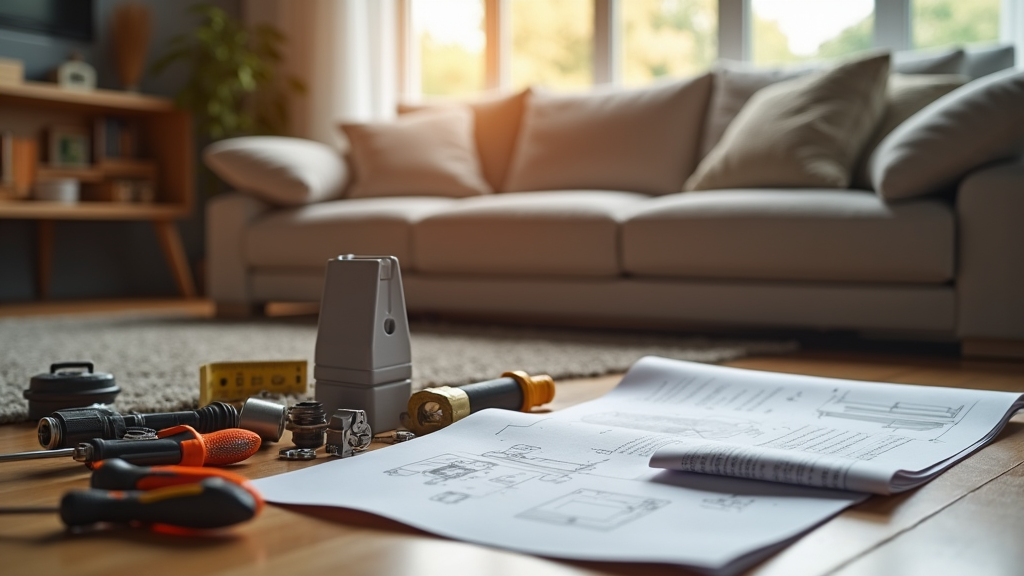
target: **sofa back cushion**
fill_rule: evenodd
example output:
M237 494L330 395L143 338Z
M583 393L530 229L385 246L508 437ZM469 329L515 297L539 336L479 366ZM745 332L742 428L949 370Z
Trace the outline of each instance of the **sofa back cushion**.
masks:
M883 139L869 159L869 168L874 189L885 199L894 200L926 195L954 184L971 170L981 165L1021 153L1024 136L1024 71L1005 70L962 86L937 100L904 122Z
M356 180L348 191L347 198L426 195L457 197L473 196L493 192L482 175L473 136L473 112L465 106L452 106L403 115L391 122L356 124L345 124L341 126L350 144L349 156Z
M339 151L323 143L296 138L265 136L251 136L222 140L207 146L203 154L204 163L221 178L240 191L249 193L275 204L284 205L301 205L340 197L350 173Z
M885 111L882 120L861 153L861 158L853 175L852 188L872 189L871 177L868 168L868 159L881 141L899 125L937 99L965 84L970 78L957 74L916 74L912 75L892 74L889 79L886 97Z
M530 90L527 89L514 94L490 95L461 104L437 103L414 104L402 103L398 105L398 113L403 114L440 107L464 105L468 105L474 114L474 138L483 176L494 191L501 190L505 180L519 130L525 102Z
M725 132L722 139L701 163L686 184L686 190L756 187L819 187L844 188L848 186L851 172L863 146L876 127L883 114L890 55L886 52L841 64L830 70L774 84L756 93Z
M709 102L707 116L703 127L700 150L700 158L704 158L720 140L728 127L753 95L762 89L779 82L807 75L818 71L812 67L790 68L772 68L752 67L744 63L722 60L717 63L713 71L713 87Z
M635 90L604 90L581 94L556 94L534 91L528 97L515 152L503 190L509 192L570 189L620 190L656 194L677 193L697 162L698 141L710 91L711 77L707 74L696 78Z

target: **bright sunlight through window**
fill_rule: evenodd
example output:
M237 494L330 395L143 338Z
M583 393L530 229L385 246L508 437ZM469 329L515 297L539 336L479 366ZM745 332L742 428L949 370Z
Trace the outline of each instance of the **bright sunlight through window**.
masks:
M420 89L424 96L461 96L476 93L484 89L485 75L485 54L486 38L484 28L484 0L412 0L412 18L415 38L418 43L420 62Z
M752 0L752 60L758 64L775 64L834 58L872 48L874 21L874 0Z
M717 56L717 33L718 21L717 0L630 0L620 3L622 16L623 52L622 74L624 83L628 85L644 85L664 76L691 76L709 69Z

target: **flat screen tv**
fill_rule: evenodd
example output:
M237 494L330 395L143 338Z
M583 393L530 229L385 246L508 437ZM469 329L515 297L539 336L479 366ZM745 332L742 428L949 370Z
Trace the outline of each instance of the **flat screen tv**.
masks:
M92 42L94 38L94 0L1 0L0 5L0 27L9 29L42 34L87 42Z

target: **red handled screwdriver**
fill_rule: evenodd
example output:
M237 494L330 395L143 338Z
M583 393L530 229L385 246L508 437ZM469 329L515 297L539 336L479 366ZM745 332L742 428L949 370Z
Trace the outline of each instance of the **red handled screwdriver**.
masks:
M261 443L259 435L251 431L235 428L200 434L190 426L182 425L158 431L156 439L142 440L108 440L96 438L83 442L72 448L28 452L0 455L0 462L69 456L88 465L110 458L120 458L134 464L146 465L219 466L241 462L256 453Z
M251 519L263 509L263 499L246 479L226 471L171 466L148 468L137 467L118 459L99 462L92 478L93 489L72 491L64 495L58 508L0 508L0 514L48 513L57 512L68 527L87 526L101 522L124 522L192 529L209 529L225 527ZM98 489L96 485L120 487L114 490Z

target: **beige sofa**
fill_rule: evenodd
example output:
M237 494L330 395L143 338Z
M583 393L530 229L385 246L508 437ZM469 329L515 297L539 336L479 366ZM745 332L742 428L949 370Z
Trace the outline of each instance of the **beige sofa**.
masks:
M651 195L630 190L571 189L501 192L499 186L512 161L508 143L485 150L479 132L490 107L476 107L477 136L483 171L499 192L468 197L400 196L337 199L282 206L264 195L236 192L216 196L207 203L208 293L222 312L238 312L269 301L318 301L325 260L343 253L396 255L401 262L409 311L528 318L613 325L693 326L705 324L857 331L913 337L955 339L968 343L968 352L1014 354L1024 347L1024 163L1012 158L973 166L952 185L937 186L934 193L893 200L871 190L803 187L733 188ZM722 90L722 69L715 72L715 90ZM224 169L207 160L224 177Z

